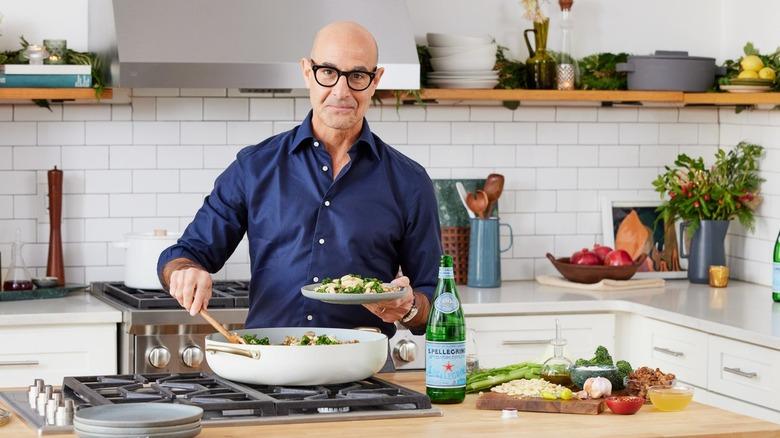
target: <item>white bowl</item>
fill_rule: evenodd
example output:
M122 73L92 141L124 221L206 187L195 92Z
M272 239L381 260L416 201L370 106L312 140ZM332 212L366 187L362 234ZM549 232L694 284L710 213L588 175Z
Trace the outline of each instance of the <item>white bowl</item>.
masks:
M482 71L492 70L495 64L495 57L445 57L443 58L430 58L431 64L434 70L439 72L446 71L452 72L457 71L463 71L484 70Z
M497 48L497 44L488 44L490 45L472 46L462 46L440 47L428 47L431 57L445 57L470 52L482 53L489 52L495 55Z
M493 39L490 35L485 34L481 35L462 35L438 33L427 33L426 37L429 46L440 47L465 46L479 46L492 43Z

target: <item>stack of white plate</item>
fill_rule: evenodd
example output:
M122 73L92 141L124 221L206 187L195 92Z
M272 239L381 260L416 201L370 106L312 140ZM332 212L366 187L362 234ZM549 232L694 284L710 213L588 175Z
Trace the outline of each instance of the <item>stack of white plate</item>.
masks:
M430 61L434 71L428 74L428 82L440 88L493 88L498 82L498 73L493 70L495 63L497 46L489 35L471 36L435 33L427 33L428 46L431 57Z
M203 411L200 407L180 404L156 403L146 403L142 404L123 404L105 405L80 409L75 413L73 422L75 431L78 436L84 438L103 438L107 437L116 438L146 437L151 438L187 438L194 437L201 432L201 419Z

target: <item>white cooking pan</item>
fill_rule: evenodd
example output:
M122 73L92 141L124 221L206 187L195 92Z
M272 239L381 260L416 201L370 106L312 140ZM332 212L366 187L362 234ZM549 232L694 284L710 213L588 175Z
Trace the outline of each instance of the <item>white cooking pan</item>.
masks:
M235 331L238 335L252 334L259 338L268 337L272 345L254 345L230 344L219 332L206 336L206 356L209 367L218 375L232 381L254 384L271 385L314 385L346 383L367 378L380 370L387 359L388 340L384 334L371 331L347 329L300 327L249 329ZM329 345L293 346L280 345L286 336L300 337L309 330L318 335L330 335L341 341L359 340L358 343Z

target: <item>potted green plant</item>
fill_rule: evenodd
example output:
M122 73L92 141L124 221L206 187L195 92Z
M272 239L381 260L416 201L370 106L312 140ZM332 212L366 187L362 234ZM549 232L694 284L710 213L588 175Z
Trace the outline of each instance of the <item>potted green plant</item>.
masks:
M714 164L708 168L701 157L694 159L685 154L679 154L672 167L665 165L665 171L652 182L654 187L664 201L658 208L659 219L669 224L680 218L686 226L688 235L692 237L688 254L684 250L686 245L681 244L681 257L688 257L688 277L691 282L707 284L709 265L726 265L724 242L730 221L735 218L747 229L752 230L754 226L754 211L761 201L759 193L760 184L765 180L758 175L759 161L763 153L763 146L742 142L728 152L720 149L716 152ZM684 235L683 226L679 234Z

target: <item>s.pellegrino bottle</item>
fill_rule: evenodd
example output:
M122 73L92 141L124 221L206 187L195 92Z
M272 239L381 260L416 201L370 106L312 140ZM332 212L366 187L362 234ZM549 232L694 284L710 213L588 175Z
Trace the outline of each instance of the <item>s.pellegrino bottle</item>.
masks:
M772 297L774 302L780 303L780 233L779 231L774 248L773 261L773 286Z
M448 255L442 255L440 263L438 281L427 323L426 336L426 392L432 403L461 403L465 397L466 375L466 330L462 308L455 284L452 257Z

